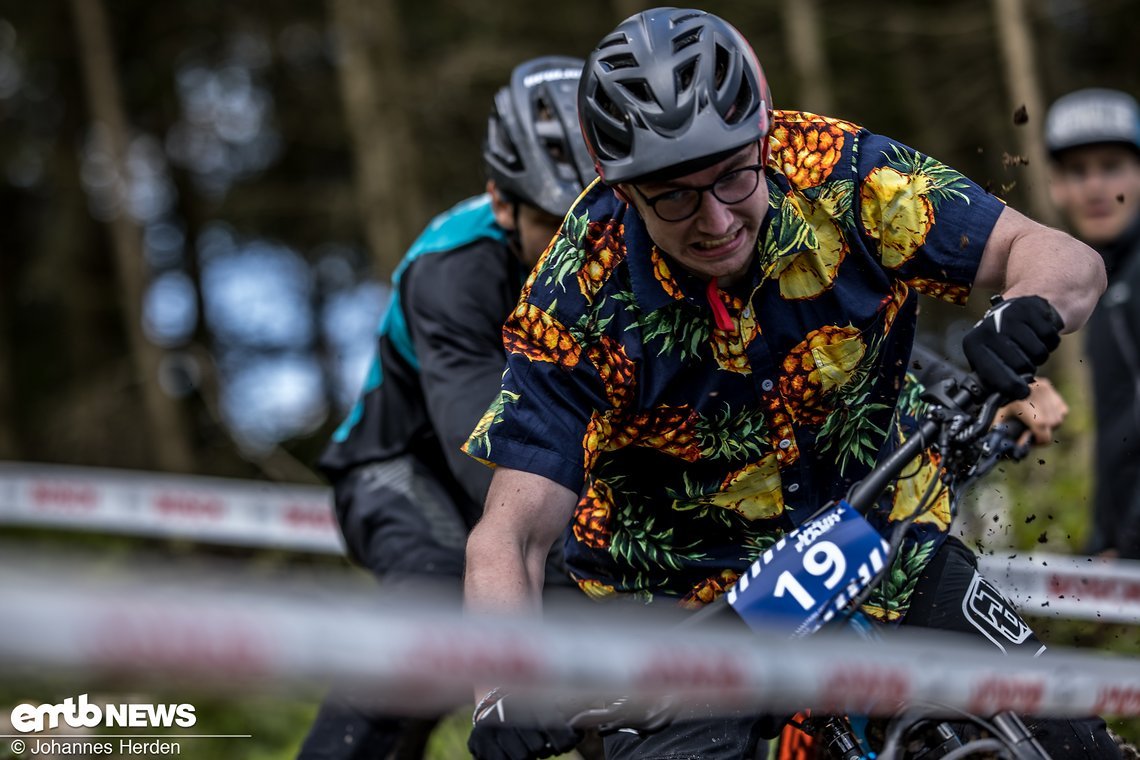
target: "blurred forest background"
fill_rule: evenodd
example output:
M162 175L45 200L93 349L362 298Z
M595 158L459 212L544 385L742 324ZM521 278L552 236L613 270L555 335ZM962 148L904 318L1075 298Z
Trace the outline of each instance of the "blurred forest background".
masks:
M314 483L313 460L358 391L395 262L431 216L482 187L479 147L491 98L516 62L540 54L585 55L619 20L651 4L628 0L594 0L540 5L522 0L342 0L145 2L141 0L4 0L0 13L0 460L60 463ZM1055 224L1046 198L1041 119L1051 99L1080 86L1109 86L1140 94L1140 1L1127 0L884 0L873 5L826 0L710 0L701 5L736 24L752 42L766 70L776 105L841 116L901 140L955 166L1030 216ZM974 533L999 545L1079 552L1087 506L1088 400L1077 335L1050 368L1075 409L1059 448L979 494L976 512L1001 518ZM217 708L261 738L248 757L291 757L316 698L302 702ZM926 318L943 352L955 356L955 334L979 309L975 302L967 313L929 307ZM1116 647L1122 635L1054 625L1061 641ZM1023 518L1041 512L1030 532Z

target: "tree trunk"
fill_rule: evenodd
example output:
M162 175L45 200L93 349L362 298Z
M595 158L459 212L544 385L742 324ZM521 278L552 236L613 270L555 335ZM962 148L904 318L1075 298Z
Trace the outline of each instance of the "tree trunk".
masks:
M411 124L406 116L411 89L406 83L401 28L394 3L386 0L330 0L330 11L339 46L340 59L338 78L354 150L356 191L366 238L379 276L387 276L394 270L422 220L422 202L415 163Z
M1004 64L1006 80L1010 101L1010 113L1016 124L1020 119L1012 116L1024 108L1028 122L1022 122L1016 133L1021 154L1029 163L1022 168L1031 215L1044 223L1056 226L1059 222L1059 217L1048 196L1048 178L1042 126L1045 110L1035 62L1036 56L1030 33L1031 22L1024 0L994 0L999 44Z
M822 24L820 19L818 0L797 0L784 4L783 21L788 50L793 68L796 73L798 98L795 107L821 114L831 114L835 102L831 88L832 79L828 74Z
M134 373L144 400L146 430L139 433L147 436L158 467L167 471L190 472L194 469L188 429L179 407L157 384L161 351L147 340L142 330L142 302L146 276L141 231L123 208L109 224L126 331L128 336ZM127 181L126 157L128 141L128 127L118 80L104 7L101 0L72 0L80 62L83 72L90 112L104 139L103 148L107 151L120 179L119 187L110 191L122 193L122 183Z
M1004 61L1012 114L1023 107L1028 118L1017 130L1019 149L1029 163L1021 167L1026 184L1026 195L1029 199L1029 214L1043 223L1056 226L1061 220L1048 195L1048 176L1046 152L1043 139L1044 101L1035 63L1036 55L1029 31L1031 22L1024 0L994 0L999 43ZM1052 377L1064 390L1068 401L1075 409L1088 405L1088 376L1082 371L1080 338L1070 335L1065 338L1049 364Z

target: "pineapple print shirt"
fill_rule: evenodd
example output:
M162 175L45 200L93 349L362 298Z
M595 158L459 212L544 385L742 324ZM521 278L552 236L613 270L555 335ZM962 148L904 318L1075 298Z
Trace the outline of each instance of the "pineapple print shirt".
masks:
M662 595L695 605L715 599L779 535L846 491L895 441L899 401L915 328L916 292L964 303L987 239L1003 205L981 188L939 162L848 122L797 112L776 112L767 177L771 200L750 274L734 287L716 294L731 320L731 329L718 328L704 283L674 265L652 242L636 212L598 181L579 199L535 269L503 331L508 360L501 391L466 444L466 451L480 460L542 475L580 493L581 499L563 541L567 566L589 595L632 594L650 600ZM897 618L905 608L907 591L950 521L944 493L933 510L920 518L899 561L903 568L875 605L882 617ZM938 465L928 457L918 475L907 479L870 519L881 528L909 512L906 501L920 497Z

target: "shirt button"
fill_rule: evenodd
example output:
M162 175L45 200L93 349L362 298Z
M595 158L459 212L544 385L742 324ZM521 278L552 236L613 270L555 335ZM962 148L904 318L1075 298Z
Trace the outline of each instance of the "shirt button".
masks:
M765 379L761 384L762 389L765 391L770 391L774 386L774 382L770 379Z
M791 483L793 484L788 485L787 490L789 493L793 493L799 490L799 484L795 483Z
M779 442L779 448L785 450L789 448L793 443L788 439L784 439Z

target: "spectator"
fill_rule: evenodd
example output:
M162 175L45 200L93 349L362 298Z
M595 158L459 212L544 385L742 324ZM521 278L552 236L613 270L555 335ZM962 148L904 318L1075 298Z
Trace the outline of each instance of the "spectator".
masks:
M1091 365L1096 426L1093 528L1089 551L1133 559L1140 558L1140 110L1135 99L1124 92L1105 89L1085 89L1065 95L1052 105L1045 120L1045 141L1051 160L1051 197L1077 236L1098 251L1104 260L1109 286L1092 315L1084 332L1086 349Z

